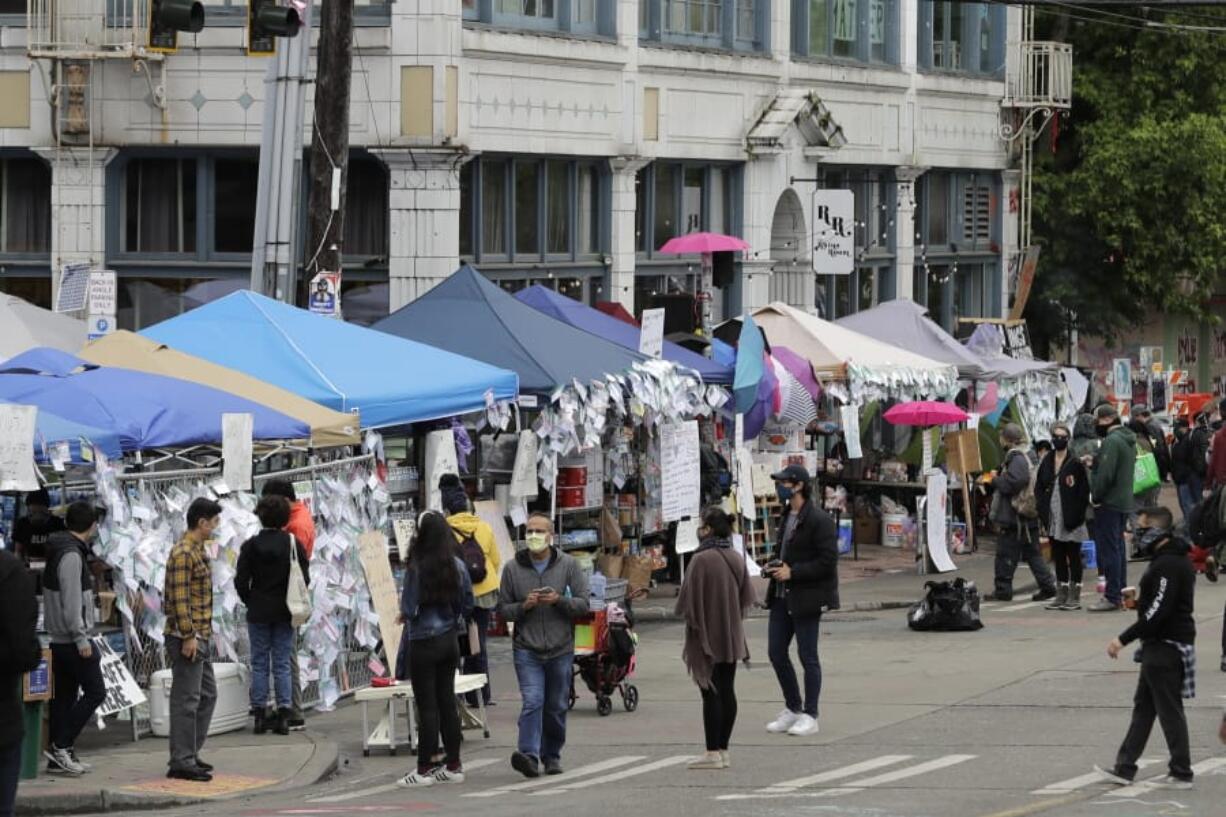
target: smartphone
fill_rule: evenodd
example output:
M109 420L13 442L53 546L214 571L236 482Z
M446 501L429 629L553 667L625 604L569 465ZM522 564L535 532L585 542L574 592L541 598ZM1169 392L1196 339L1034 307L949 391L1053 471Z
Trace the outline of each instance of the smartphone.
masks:
M532 591L532 593L540 595L544 595L551 594L555 592L552 587L543 587Z

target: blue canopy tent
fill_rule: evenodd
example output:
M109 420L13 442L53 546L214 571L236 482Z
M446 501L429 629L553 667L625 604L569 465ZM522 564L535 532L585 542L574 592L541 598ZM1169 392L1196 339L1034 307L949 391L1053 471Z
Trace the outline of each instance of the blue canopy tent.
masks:
M326 317L248 291L242 290L146 329L141 334L175 349L248 374L337 411L359 411L361 427L379 428L447 417L483 409L487 390L498 400L513 399L519 390L515 373L455 354Z
M452 350L518 372L522 392L545 393L574 379L584 382L623 372L645 358L636 352L553 318L515 299L467 264L425 294L373 326L379 331Z
M254 418L254 438L264 440L310 438L310 428L306 423L254 402L215 389L179 379L114 367L100 367L58 350L42 347L28 351L0 365L0 401L38 406L39 412L49 412L72 422L94 426L115 432L124 451L220 442L223 413L251 413Z
M540 285L534 285L515 294L516 299L552 317L636 352L639 348L641 330L636 327ZM733 382L734 369L666 340L663 344L663 358L684 367L698 371L705 383L728 384Z
M47 411L39 410L36 416L35 454L40 462L50 461L49 453L53 445L64 442L69 443L70 463L82 463L86 461L81 455L81 441L89 443L101 450L108 457L117 458L123 455L119 435L112 431L73 421ZM11 402L6 400L0 400L0 404Z

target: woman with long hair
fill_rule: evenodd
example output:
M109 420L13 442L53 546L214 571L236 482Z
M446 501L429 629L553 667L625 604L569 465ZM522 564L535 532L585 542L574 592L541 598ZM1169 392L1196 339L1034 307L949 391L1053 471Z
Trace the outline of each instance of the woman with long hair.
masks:
M408 646L409 675L420 718L417 768L399 780L401 787L419 787L442 783L461 783L464 779L460 757L461 727L454 688L456 670L460 660L458 640L473 609L474 601L471 581L463 562L456 557L454 534L441 514L431 511L420 516L417 535L409 553L401 600L401 618L405 628L403 637ZM440 765L433 760L441 729L445 753L444 762Z

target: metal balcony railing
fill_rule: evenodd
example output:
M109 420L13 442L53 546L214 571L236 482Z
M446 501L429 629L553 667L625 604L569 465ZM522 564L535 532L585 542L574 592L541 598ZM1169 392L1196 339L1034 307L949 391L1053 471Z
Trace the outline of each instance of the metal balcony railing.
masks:
M1011 64L1012 70L1008 78L1005 106L1018 108L1035 108L1066 109L1071 107L1073 50L1071 44L1043 41L1023 41L1016 44L1019 49L1017 62Z
M31 58L52 58L85 59L146 57L146 37L150 0L29 0L27 13L28 53Z

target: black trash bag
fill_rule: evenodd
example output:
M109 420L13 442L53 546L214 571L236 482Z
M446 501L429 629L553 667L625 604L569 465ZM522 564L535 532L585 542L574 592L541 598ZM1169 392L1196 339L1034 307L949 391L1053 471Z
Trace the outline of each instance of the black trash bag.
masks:
M974 583L960 578L952 582L946 581L937 582L931 581L925 583L925 597L909 609L907 616L908 625L911 629L921 631L969 631L981 629L983 625L980 616L980 596Z

